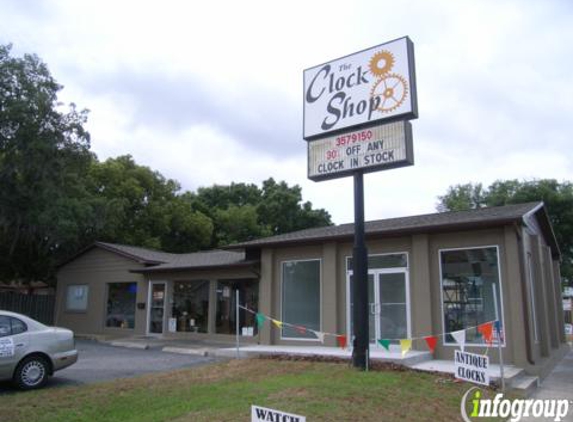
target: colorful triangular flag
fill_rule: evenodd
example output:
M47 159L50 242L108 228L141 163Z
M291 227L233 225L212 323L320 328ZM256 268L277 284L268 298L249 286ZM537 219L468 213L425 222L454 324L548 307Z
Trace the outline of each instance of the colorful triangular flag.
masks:
M401 339L400 342L401 351L402 357L404 357L412 347L412 340L410 339Z
M490 347L493 343L493 322L487 322L489 323L485 323L478 326L478 332L482 335L484 339Z
M378 343L388 351L389 351L389 348L391 341L387 339L382 339L378 340Z
M301 326L294 326L295 330L300 334L305 334L307 333L307 329L305 327Z
M324 343L325 337L325 333L318 331L311 331L317 336L318 340L322 343Z
M456 342L460 347L462 351L464 350L466 338L466 331L464 330L457 330L459 331L452 332L450 333Z
M436 345L437 345L437 340L438 340L437 336L428 336L423 338L425 339L425 340L431 353L434 353Z
M345 349L347 344L347 337L344 335L338 335L336 336L338 344L340 348Z
M271 319L271 320L276 327L280 329L281 327L282 329L283 322L273 319Z
M258 326L259 329L263 327L265 320L266 319L264 315L260 313L257 313L256 316L256 322Z

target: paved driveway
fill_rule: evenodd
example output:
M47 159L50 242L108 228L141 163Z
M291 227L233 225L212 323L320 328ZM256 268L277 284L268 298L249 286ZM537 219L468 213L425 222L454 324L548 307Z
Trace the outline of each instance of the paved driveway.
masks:
M76 346L79 352L79 359L77 363L63 370L57 372L50 378L46 387L73 385L78 385L121 378L132 377L148 373L174 370L181 368L204 365L218 360L210 357L162 352L160 348L152 348L145 350L111 346L92 341L78 340ZM0 394L17 391L9 383L4 382L0 384Z

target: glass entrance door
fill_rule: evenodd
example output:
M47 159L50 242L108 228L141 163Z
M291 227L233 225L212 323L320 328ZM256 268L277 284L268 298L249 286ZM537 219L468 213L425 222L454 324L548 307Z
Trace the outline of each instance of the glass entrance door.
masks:
M410 333L409 302L407 271L399 269L391 270L370 270L368 276L369 335L370 342L375 343L381 339L389 339L394 344L398 344L398 340L408 338ZM348 276L348 292L349 302L348 311L349 331L354 335L353 324L353 293L352 289L353 277L351 272Z
M397 272L393 273L381 273L377 274L377 279L376 310L377 312L375 317L376 323L377 340L384 339L392 339L392 343L398 343L398 339L404 339L409 337L406 274L405 272Z
M162 334L163 332L164 319L165 299L166 287L165 283L153 283L150 285L149 306L149 325L148 330L149 334Z

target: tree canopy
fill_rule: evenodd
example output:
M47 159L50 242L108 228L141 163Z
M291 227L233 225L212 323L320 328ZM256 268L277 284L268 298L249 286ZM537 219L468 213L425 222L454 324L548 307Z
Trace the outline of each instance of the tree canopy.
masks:
M567 181L560 183L553 179L538 179L540 180L522 181L515 180L497 181L485 189L480 183L451 186L445 195L438 197L439 201L437 207L438 211L456 211L537 201L543 201L547 208L550 219L554 228L555 234L563 256L562 269L562 275L565 280L573 281L573 184Z
M5 279L42 279L47 267L53 266L54 260L67 244L74 244L76 233L83 230L84 217L88 211L83 200L86 194L82 181L93 158L89 151L90 145L89 135L84 129L87 111L78 111L72 103L68 112L58 112L57 93L62 87L53 79L44 63L36 55L26 55L22 58L10 57L11 46L0 46L0 184L2 191L0 198L0 278Z
M0 215L0 281L53 281L56 264L96 240L160 249L169 252L190 252L295 230L332 224L329 213L322 209L314 210L310 202L302 203L302 189L298 186L289 187L286 182L264 181L261 188L253 184L232 183L228 186L203 187L194 192L181 192L180 184L145 166L139 165L129 154L100 162L90 150L90 136L84 127L88 116L88 110L79 110L72 103L64 113L58 100L58 93L62 88L51 75L46 65L35 54L12 58L10 45L0 46Z

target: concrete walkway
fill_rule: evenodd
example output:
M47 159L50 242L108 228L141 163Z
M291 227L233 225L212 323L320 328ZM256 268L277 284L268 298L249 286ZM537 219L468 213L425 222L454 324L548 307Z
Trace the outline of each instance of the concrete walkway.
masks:
M558 399L564 399L569 400L569 411L567 415L562 421L573 422L573 350L571 350L543 381L536 391L532 394L531 399L541 399L545 400ZM554 420L554 418L524 418L520 421L547 421Z

